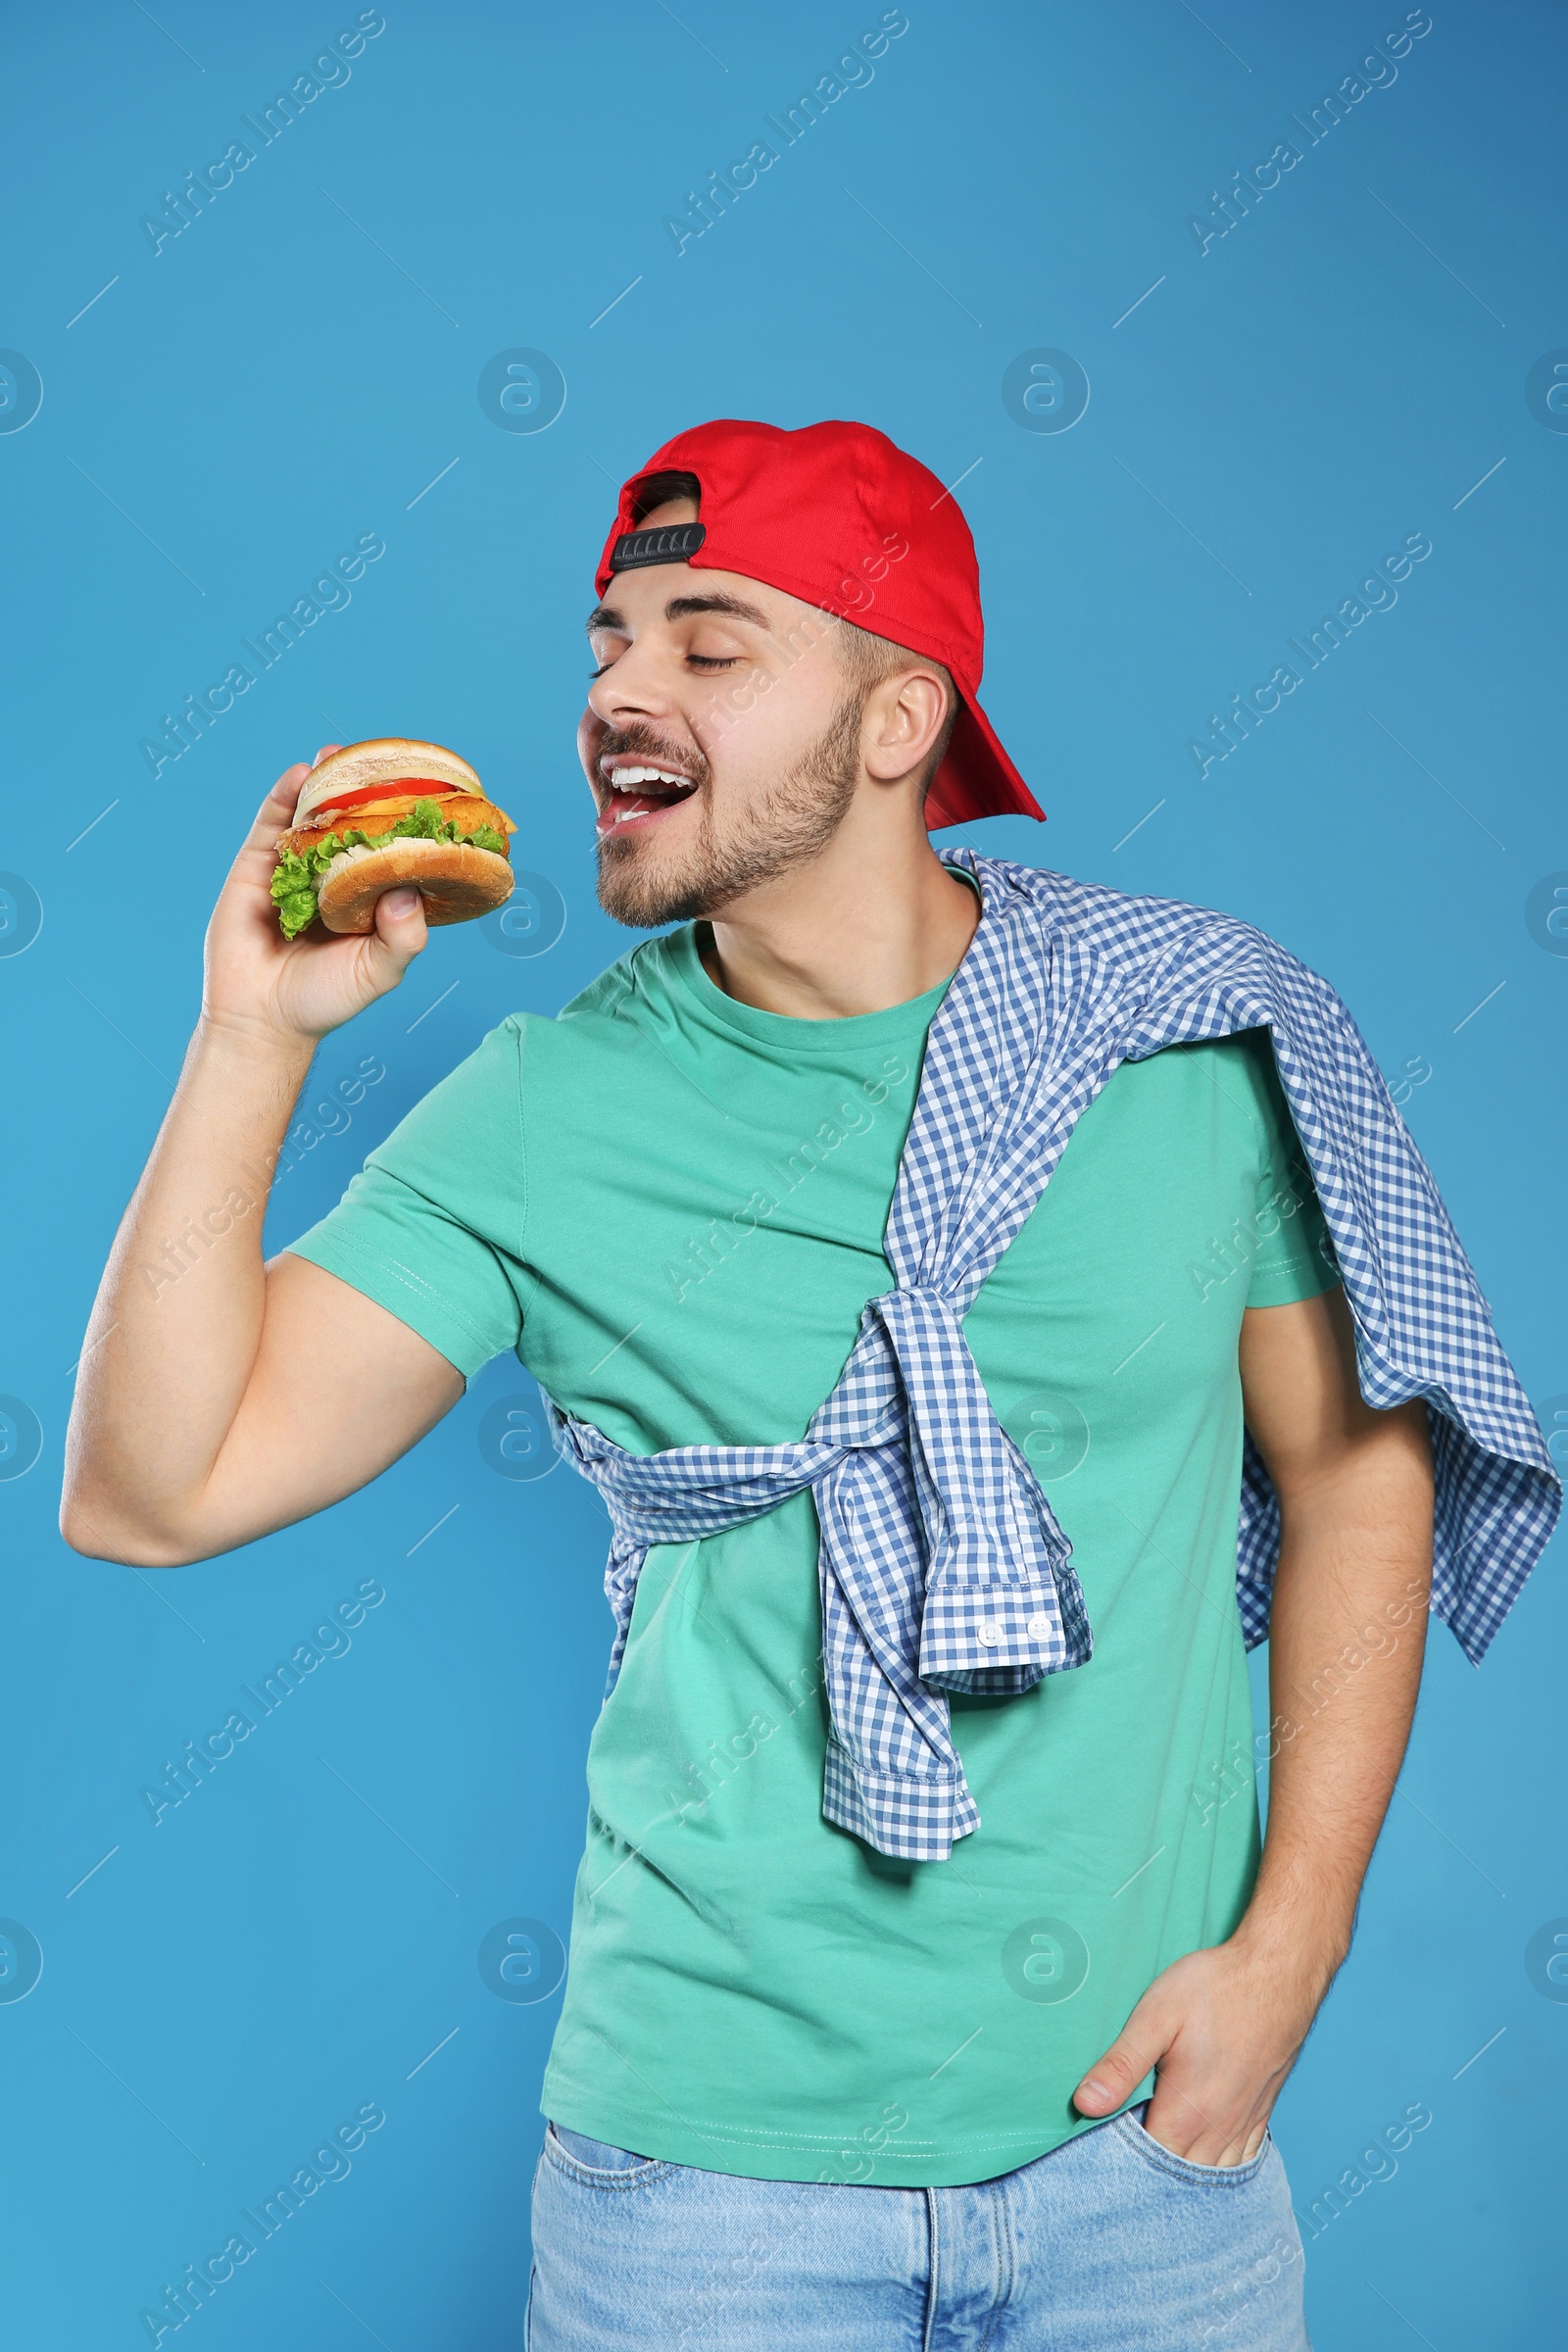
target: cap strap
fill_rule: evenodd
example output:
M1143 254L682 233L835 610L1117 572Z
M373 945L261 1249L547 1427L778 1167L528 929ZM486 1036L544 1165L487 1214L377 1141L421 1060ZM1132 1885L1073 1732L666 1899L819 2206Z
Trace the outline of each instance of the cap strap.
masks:
M620 535L614 543L610 567L612 571L688 560L704 544L707 527L700 522L690 522L677 526L637 530Z

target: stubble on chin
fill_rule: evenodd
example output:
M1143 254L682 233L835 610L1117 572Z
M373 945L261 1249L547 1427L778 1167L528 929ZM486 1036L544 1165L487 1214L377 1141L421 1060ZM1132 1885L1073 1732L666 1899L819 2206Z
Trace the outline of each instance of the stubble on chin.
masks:
M700 809L697 838L682 858L670 864L662 857L656 840L611 835L599 840L597 893L602 907L612 919L630 928L651 929L697 919L708 912L708 894L718 860L710 844L710 812L706 805Z

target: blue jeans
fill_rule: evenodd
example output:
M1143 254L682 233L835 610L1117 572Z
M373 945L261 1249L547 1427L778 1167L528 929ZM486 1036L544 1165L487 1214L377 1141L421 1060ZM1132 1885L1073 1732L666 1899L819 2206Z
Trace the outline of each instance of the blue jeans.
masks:
M1303 2257L1282 2161L1271 2136L1250 2162L1229 2169L1197 2165L1169 2153L1142 2128L1145 2101L1009 2174L975 2185L919 2189L756 2180L641 2157L550 2125L533 2190L534 2262L526 2342L532 2352L1310 2352L1302 2311Z

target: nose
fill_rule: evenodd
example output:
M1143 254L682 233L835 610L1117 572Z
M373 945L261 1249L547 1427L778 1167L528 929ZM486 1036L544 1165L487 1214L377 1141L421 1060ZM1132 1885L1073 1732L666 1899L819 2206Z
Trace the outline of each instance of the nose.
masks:
M667 717L675 707L671 680L664 673L664 667L652 641L633 641L591 685L588 699L589 710L605 725L624 725L634 720Z

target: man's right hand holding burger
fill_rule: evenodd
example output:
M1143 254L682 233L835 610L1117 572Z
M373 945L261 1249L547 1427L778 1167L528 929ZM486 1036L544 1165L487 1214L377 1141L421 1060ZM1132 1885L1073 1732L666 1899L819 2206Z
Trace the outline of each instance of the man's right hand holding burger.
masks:
M121 1225L84 1341L67 1450L68 1540L89 1555L154 1567L206 1558L315 1512L374 1478L451 1408L464 1386L454 1367L408 1326L336 1277L286 1251L265 1266L260 1243L268 1183L319 1040L397 986L428 937L421 890L404 881L374 900L371 930L336 935L316 920L297 938L284 937L271 888L279 847L313 768L289 766L264 802L220 891L206 936L202 1010L157 1145Z

